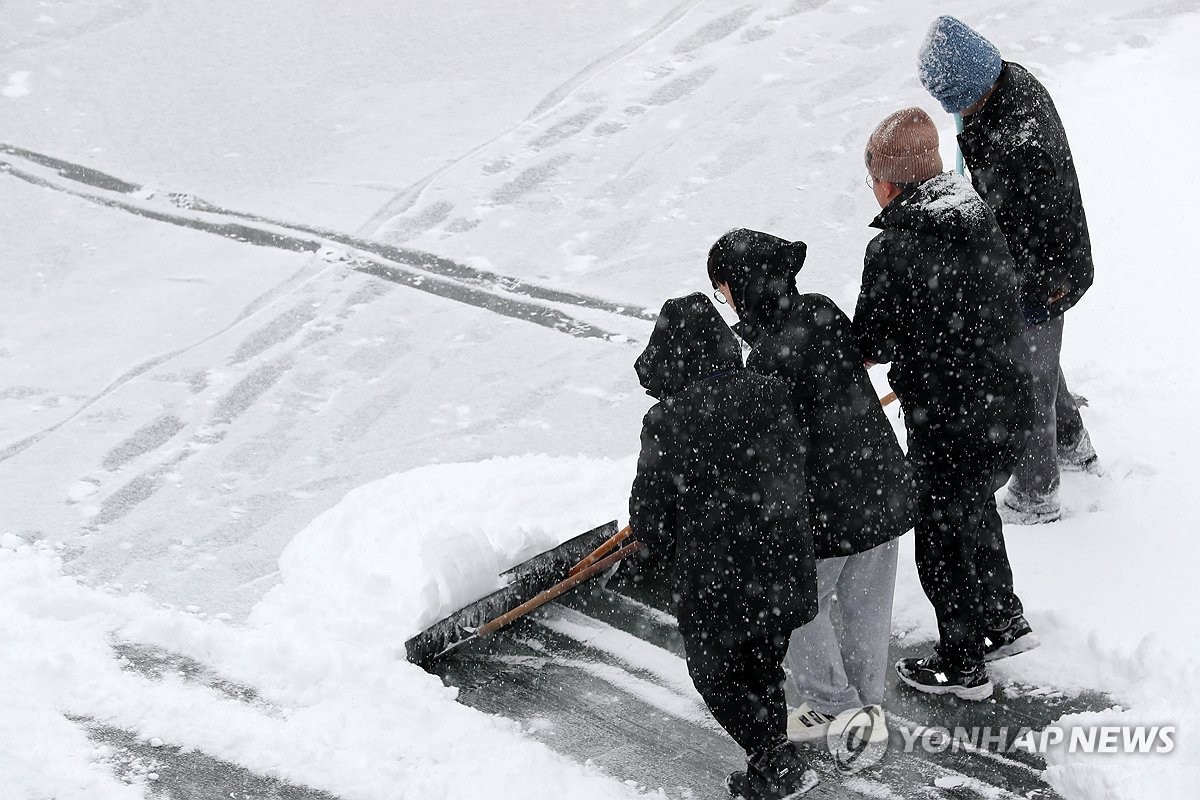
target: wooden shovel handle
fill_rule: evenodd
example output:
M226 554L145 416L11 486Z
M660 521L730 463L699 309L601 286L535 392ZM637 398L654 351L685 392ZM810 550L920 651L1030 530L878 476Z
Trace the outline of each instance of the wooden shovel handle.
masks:
M605 571L614 564L644 547L641 542L635 541L621 548L616 552L592 564L561 582L542 592L523 604L481 626L475 634L479 637L487 636L537 608L553 600L587 580Z
M880 402L882 406L886 407L897 399L897 394L893 391L880 398Z
M573 576L590 566L603 557L631 535L631 526L626 526L619 531L586 556L569 570L568 576Z

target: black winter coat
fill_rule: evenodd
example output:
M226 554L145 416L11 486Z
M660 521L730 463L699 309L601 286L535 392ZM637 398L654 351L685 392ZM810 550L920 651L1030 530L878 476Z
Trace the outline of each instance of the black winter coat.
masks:
M980 112L965 118L963 132L957 137L976 190L993 211L1020 274L1023 310L1030 324L1039 324L1072 308L1093 282L1093 264L1091 246L1075 165L1061 120L1045 87L1018 64L1005 62L995 90ZM1048 298L1063 290L1067 294L1052 305Z
M871 223L882 230L867 247L862 284L853 324L862 353L867 359L881 363L894 362L888 379L906 410L911 448L932 443L955 444L977 452L1003 446L1021 447L1032 420L1032 409L1017 278L1007 246L991 212L964 178L945 172L896 197Z
M814 617L816 610L816 583L810 519L805 499L804 437L789 406L786 388L779 382L742 369L739 344L704 294L667 301L645 351L635 365L643 386L660 401L645 415L637 473L630 497L630 522L634 536L650 546L652 554L674 554L674 590L679 626L686 632L762 636L785 635Z
M848 318L831 299L819 294L799 294L794 281L807 253L803 242L787 242L769 234L741 229L725 235L713 250L721 260L720 275L729 283L741 322L734 328L753 347L746 365L756 372L783 380L800 425L808 432L807 487L817 558L829 558L864 552L903 534L913 526L916 514L911 469L869 379Z

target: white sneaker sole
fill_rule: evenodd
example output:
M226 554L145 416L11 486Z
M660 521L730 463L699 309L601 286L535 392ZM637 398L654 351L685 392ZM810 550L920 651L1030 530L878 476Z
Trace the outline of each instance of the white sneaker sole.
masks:
M1049 511L1028 511L1015 508L1002 503L998 510L999 516L1004 524L1025 526L1052 523L1061 519L1063 515L1061 508Z
M1032 650L1040 646L1040 640L1034 633L1029 633L1019 638L1013 642L987 654L983 657L985 662L992 662Z
M903 683L920 692L938 695L953 695L963 700L978 701L989 699L994 691L994 684L989 680L975 687L968 687L959 685L931 686L915 682L897 670L898 675Z
M781 800L794 800L809 792L819 784L819 777L815 771L808 769L802 777L803 784L792 792L782 797Z
M779 800L793 800L805 794L817 786L820 779L814 770L809 769L802 775L802 785L792 792L784 796ZM732 774L726 781L726 789L730 796L745 800L751 796L749 785L749 780L745 773L741 773L740 780L734 782Z

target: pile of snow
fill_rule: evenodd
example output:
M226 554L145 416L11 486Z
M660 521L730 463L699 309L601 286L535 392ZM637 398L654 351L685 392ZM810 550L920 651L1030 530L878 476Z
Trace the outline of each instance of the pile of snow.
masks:
M281 582L255 607L248 622L259 629L300 624L307 630L359 648L401 642L444 616L503 586L499 573L518 563L612 519L625 516L634 461L536 456L491 459L471 464L432 465L386 478L350 491L340 503L319 516L287 546L280 560Z
M135 732L145 740L196 748L261 774L327 791L349 800L549 796L570 785L573 798L623 798L636 795L631 787L557 754L525 735L520 724L455 703L456 691L403 659L403 640L428 622L495 587L498 571L619 514L627 495L633 462L532 456L417 469L356 489L291 542L282 560L282 582L255 608L246 627L156 605L141 595L120 596L91 588L61 574L61 560L52 548L30 546L9 534L0 543L0 701L6 712L0 723L0 769L8 796L122 800L142 798L152 776L113 773L110 750L90 741L83 726L97 723ZM127 668L112 649L119 641L186 656L208 667L224 682L255 689L255 702L247 704L206 684L168 673L157 679Z
M60 800L135 800L144 796L137 786L120 782L104 761L104 749L88 739L84 731L61 714L62 698L75 690L75 682L86 680L97 646L107 650L106 642L94 633L111 627L112 619L106 612L107 598L95 596L59 574L60 563L52 551L31 548L9 533L0 538L0 621L0 744L0 770L6 798L56 798Z

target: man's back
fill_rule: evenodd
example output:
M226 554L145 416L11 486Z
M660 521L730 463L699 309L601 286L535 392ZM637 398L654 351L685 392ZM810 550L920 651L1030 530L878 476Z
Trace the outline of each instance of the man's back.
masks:
M1017 280L1009 254L991 213L964 179L945 172L899 197L886 207L872 224L884 230L868 245L862 287L853 324L865 359L895 364L888 378L905 406L918 406L939 420L965 422L982 411L988 397L1026 391L1027 379L1015 359L1024 323L1019 307Z
M1090 239L1074 162L1061 120L1045 87L1020 65L1006 61L995 89L979 112L966 117L959 142L977 191L993 211L1022 278L1022 301L1028 318L1035 323L1062 313L1075 304L1092 283L1093 269ZM1058 301L1049 302L1058 293L1065 292Z

